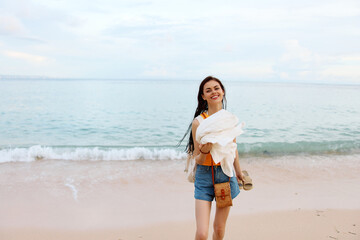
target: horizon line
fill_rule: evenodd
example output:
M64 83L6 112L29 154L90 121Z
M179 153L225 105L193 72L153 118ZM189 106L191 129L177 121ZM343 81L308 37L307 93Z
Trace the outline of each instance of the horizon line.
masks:
M101 78L97 77L96 78L76 77L53 77L37 75L8 75L0 74L0 81L5 80L54 80L75 81L73 80L83 81L90 80L95 81L99 80L106 81L188 81L186 82L195 81L201 81L201 79L199 80L187 78L166 78L162 77L154 78L135 78L125 77L121 78L117 77L116 78L106 77ZM272 79L262 80L254 80L256 79L249 80L241 79L235 80L232 77L231 80L221 80L228 82L251 83L272 83L295 84L303 84L326 85L348 85L346 86L353 85L360 85L360 83L350 82L345 82L331 81L327 82L323 81L310 81L302 80L304 81L294 80L276 80Z

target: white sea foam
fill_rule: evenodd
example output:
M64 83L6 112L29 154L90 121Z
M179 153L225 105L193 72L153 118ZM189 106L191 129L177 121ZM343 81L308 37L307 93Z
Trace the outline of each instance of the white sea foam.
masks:
M64 185L70 188L72 192L74 200L77 201L78 201L78 191L74 185L73 184L74 180L70 178L68 178L67 181L68 182Z
M89 148L85 147L69 148L59 148L36 145L28 148L9 148L0 150L0 163L11 162L30 162L38 160L78 160L97 161L120 160L177 160L186 158L186 154L183 152L167 148L152 148L154 149L140 147L130 148L114 148L102 149L97 147Z

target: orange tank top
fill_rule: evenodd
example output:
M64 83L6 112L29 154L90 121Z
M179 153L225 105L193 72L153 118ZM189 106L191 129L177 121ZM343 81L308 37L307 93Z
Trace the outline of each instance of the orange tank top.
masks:
M212 156L210 153L206 155L206 158L203 164L200 164L206 166L211 166L213 162L214 167L215 166L219 166L222 164L218 163L216 164L213 160ZM200 116L204 119L205 119L210 116L205 112L201 113Z

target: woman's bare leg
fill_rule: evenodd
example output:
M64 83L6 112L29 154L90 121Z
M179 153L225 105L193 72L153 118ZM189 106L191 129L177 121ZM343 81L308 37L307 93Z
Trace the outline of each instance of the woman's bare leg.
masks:
M213 240L221 240L223 239L225 234L225 230L227 219L229 215L230 209L231 207L218 208L217 206L216 210L214 222L214 229L213 236Z
M210 219L211 207L211 202L202 200L195 199L195 208L196 224L197 228L196 233L195 240L207 240L208 236L209 223Z

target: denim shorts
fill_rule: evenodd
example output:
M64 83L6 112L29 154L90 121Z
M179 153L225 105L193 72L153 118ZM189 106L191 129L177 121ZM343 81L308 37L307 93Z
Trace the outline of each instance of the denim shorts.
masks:
M212 171L211 166L197 165L195 177L195 191L194 195L195 199L203 200L212 202L215 197L212 176ZM229 177L223 173L221 166L214 166L214 175L215 183L221 183L229 181ZM231 195L233 200L240 192L239 186L236 178L234 173L234 176L230 179Z

